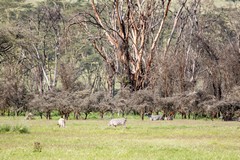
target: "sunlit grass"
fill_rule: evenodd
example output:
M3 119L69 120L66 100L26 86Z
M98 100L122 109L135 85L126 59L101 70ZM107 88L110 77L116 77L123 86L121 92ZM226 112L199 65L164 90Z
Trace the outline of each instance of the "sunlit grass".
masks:
M66 128L59 128L55 120L35 119L37 120L27 121L22 117L14 118L0 117L0 125L4 124L13 125L23 125L28 127L32 131L28 134L6 133L0 133L0 155L1 159L17 160L38 159L85 159L89 160L98 159L125 159L129 160L160 159L174 159L178 160L185 159L210 159L224 159L234 160L240 159L240 122L225 122L217 120L213 121L199 120L184 120L162 121L156 121L152 122L147 119L144 122L139 119L128 117L127 128L121 127L107 127L108 120L68 120ZM42 148L41 152L34 152L34 142L39 142Z

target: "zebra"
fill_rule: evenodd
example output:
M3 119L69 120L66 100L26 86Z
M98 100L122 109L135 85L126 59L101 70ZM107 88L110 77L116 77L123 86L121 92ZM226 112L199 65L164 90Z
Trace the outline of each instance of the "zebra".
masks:
M166 118L165 116L165 120L173 120L173 116L167 116Z
M151 121L162 120L162 116L160 115L151 115L150 118Z
M121 118L119 119L114 119L110 120L109 124L107 125L110 126L114 126L115 127L119 125L124 125L125 129L126 127L126 123L127 119L125 118Z
M28 113L27 113L25 118L26 120L30 120L34 119L34 115L30 112Z
M64 118L60 118L58 121L59 128L60 127L65 127L65 119Z

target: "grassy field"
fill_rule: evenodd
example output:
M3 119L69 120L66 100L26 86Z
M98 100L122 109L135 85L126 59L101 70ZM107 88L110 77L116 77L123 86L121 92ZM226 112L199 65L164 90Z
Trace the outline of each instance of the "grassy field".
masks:
M15 126L20 125L27 127L30 133L24 134L13 132L0 133L0 160L47 160L72 160L76 159L83 160L148 160L218 160L240 160L240 122L225 122L217 120L213 121L208 120L181 120L179 119L171 121L151 121L147 120L143 121L129 117L127 124L127 128L121 127L116 128L107 126L108 120L68 120L66 128L59 128L56 124L57 120L50 120L40 119L28 121L21 117L14 118L12 117L0 117L0 126L5 125ZM34 151L34 142L40 142L42 149L41 153Z

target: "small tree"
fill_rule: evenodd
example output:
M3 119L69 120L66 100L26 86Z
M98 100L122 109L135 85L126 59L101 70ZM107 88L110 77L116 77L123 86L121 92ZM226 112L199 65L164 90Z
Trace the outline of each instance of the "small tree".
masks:
M131 100L129 104L130 105L132 105L134 110L137 111L140 115L142 120L144 120L145 113L147 113L151 112L151 114L154 109L154 100L152 94L153 96L153 92L150 90L141 90L137 91L138 92L132 94Z

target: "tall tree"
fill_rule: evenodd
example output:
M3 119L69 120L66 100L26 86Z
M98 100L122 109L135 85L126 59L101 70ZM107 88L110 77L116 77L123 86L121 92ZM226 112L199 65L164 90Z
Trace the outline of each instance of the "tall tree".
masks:
M149 1L139 0L130 0L126 1L120 0L116 0L112 1L95 3L94 0L91 0L91 5L93 13L88 12L82 13L84 19L79 21L87 23L86 30L89 31L90 39L95 48L102 57L106 63L109 71L108 79L109 83L109 90L110 94L113 94L114 77L118 74L122 87L129 86L133 92L134 91L148 87L151 80L151 71L153 64L153 60L159 46L159 40L162 35L165 23L167 19L170 8L171 0L165 1L157 1L153 0ZM176 21L177 21L184 5L186 4L186 0L181 3L181 5L176 16ZM95 33L94 31L91 27L95 27Z

